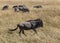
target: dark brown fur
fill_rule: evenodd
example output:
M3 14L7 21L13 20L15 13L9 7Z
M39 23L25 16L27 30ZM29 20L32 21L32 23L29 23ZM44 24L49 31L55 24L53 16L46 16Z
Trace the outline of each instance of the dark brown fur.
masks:
M23 23L21 23L17 24L17 27L16 28L12 30L10 28L10 31L14 31L18 29L19 27L20 31L19 34L21 34L21 31L25 36L26 34L25 35L24 30L31 30L31 29L36 33L37 33L36 28L41 27L43 27L43 21L40 19L37 19L33 20L29 20Z

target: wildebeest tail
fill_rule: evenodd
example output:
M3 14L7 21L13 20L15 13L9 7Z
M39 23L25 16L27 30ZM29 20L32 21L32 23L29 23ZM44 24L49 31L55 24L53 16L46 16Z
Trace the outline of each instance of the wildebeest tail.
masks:
M14 29L9 29L10 31L14 31L18 29L19 26L17 25L18 26Z

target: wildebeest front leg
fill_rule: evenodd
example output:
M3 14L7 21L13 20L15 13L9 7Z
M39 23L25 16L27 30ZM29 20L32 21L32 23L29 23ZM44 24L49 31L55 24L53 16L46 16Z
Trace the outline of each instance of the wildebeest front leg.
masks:
M33 29L33 30L37 35L37 33L36 29Z
M22 29L21 31L20 29L19 34L21 36Z
M25 32L24 34L24 29L22 29L22 33L26 36Z

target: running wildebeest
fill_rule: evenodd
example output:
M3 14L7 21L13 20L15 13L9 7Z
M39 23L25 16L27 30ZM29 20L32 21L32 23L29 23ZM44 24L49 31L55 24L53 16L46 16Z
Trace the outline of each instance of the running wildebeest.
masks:
M34 6L34 8L42 8L42 6L41 5L38 5Z
M6 5L4 6L3 6L2 10L4 10L8 9L8 7L10 6Z
M18 7L19 6L13 6L15 12L19 12L20 11Z
M19 10L25 12L29 12L29 9L24 5L19 5L18 8L19 6Z
M10 31L14 31L18 29L19 27L20 31L19 34L21 34L21 31L25 36L26 34L25 35L24 30L32 30L36 33L37 33L36 28L41 27L43 27L43 21L40 19L36 19L34 20L29 20L25 22L17 24L17 27L14 29L10 29Z

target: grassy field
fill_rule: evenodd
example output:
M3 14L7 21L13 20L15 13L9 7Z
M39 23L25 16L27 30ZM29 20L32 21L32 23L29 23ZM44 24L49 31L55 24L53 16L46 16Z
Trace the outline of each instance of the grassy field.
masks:
M23 0L9 0L11 1L7 0L0 0L0 43L60 43L60 1L58 0L52 0L54 1L50 0L51 1L47 0L42 0L38 1L40 0L35 1L33 0L34 1L26 0L27 1ZM37 28L37 31L38 33L34 35L33 36L34 32L32 30L26 31L25 32L27 36L24 36L23 33L21 38L19 35L19 30L17 30L13 32L12 33L13 34L10 34L11 32L8 31L10 27L12 29L16 27L16 24L26 21L32 19L36 19L37 18L41 18L43 20L44 26L43 28ZM25 5L29 8L30 12L28 13L18 12L14 12L14 9L13 11L12 6L17 5L21 5L19 4L24 4ZM9 9L7 10L3 10L5 11L1 10L4 5L7 5L5 4L9 5ZM43 8L36 9L32 7L35 5L39 5L38 4L42 5Z

